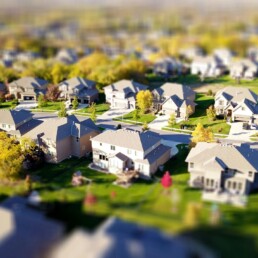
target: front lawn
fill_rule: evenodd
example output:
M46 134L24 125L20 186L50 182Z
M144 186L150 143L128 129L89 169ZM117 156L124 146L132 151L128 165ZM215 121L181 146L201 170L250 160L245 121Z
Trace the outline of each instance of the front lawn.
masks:
M214 133L224 134L228 134L230 130L230 125L228 125L224 119L218 118L214 121L210 121L207 117L206 114L206 110L209 106L214 104L214 99L212 96L208 96L204 94L197 94L196 101L195 99L196 104L197 104L195 113L187 120L189 121L183 121L172 126L172 128L175 128L180 129L182 125L186 125L187 129L192 130L194 130L194 126L200 123L204 125L204 127L210 127Z
M60 106L62 102L59 101L53 102L48 101L46 105L46 106L40 108L38 107L32 109L32 111L47 111L45 112L52 111L58 111L60 110Z
M156 117L155 115L148 113L150 114L139 114L139 117L136 121L134 118L134 113L136 112L135 110L131 112L120 117L117 117L113 120L118 121L133 123L145 123L145 122L149 123L153 121Z
M103 114L104 113L110 109L110 104L104 103L99 103L101 104L96 104L96 114L99 115ZM90 107L86 107L88 108L79 109L74 112L75 114L77 113L82 114L89 115L91 114L90 109Z
M0 104L0 109L12 109L16 107L16 105L11 102L13 101L9 101L1 103Z

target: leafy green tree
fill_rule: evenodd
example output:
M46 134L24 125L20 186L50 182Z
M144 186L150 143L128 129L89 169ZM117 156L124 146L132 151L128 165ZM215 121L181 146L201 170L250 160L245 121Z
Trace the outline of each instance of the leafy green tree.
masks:
M142 113L145 113L147 109L151 107L153 102L153 98L152 93L148 90L144 91L142 90L138 92L136 96L137 101L137 105L140 109Z
M91 114L90 117L93 122L96 122L97 118L96 113L96 104L94 103L92 103L91 107L90 105L90 110Z
M77 110L75 109L77 109L79 105L78 98L75 96L72 102L73 109Z
M213 105L212 105L207 109L206 110L206 114L210 122L211 121L215 121L216 119L216 111Z
M0 178L4 179L13 180L17 179L21 175L24 156L22 152L20 144L19 144L13 139L9 137L8 136L5 132L0 132L0 150L1 148L0 157Z
M47 105L47 101L44 95L42 94L40 94L38 98L38 107L41 108L48 106Z
M146 131L149 130L148 123L145 121L142 128L142 131Z
M175 125L176 123L176 119L175 114L171 114L168 121L168 125L171 126Z
M67 117L68 113L67 115L66 107L64 102L61 102L60 105L60 110L58 112L58 117Z
M136 108L133 113L133 118L135 121L136 123L140 117L139 110L140 109Z
M59 63L55 63L53 66L51 71L52 81L55 84L57 84L62 81L66 78L67 78L67 77L69 73L69 68L63 64Z

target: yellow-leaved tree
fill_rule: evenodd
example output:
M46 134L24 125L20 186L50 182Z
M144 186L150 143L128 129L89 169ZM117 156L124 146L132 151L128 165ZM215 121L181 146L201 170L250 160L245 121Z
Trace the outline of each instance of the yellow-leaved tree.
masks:
M210 142L214 141L214 136L212 131L209 127L205 129L201 123L198 123L195 129L192 134L191 142L191 146L195 146L197 142Z
M136 98L137 102L137 106L138 106L142 113L145 113L147 109L151 107L153 102L153 98L152 93L148 90L142 90L138 92Z

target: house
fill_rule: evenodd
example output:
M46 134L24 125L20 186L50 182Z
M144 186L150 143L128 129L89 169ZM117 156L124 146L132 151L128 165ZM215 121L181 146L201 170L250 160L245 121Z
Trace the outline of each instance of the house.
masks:
M137 170L143 178L148 178L155 173L160 165L162 165L170 159L171 155L171 148L161 144L161 139L158 135L154 135L149 132L143 132L127 129L121 129L116 131L108 130L91 139L93 152L93 164L112 173L120 173L130 169L131 170Z
M195 97L195 93L190 87L175 83L166 83L161 86L162 87L157 88L152 91L153 97L154 108L157 110L161 110L162 113L168 115L175 114L175 117L185 119L195 111L195 106L196 104L194 103ZM187 112L189 112L188 106L191 106L192 111L189 115Z
M70 48L65 48L67 49L60 49L57 54L56 56L56 60L62 63L67 64L67 65L72 64L78 61L78 56L75 50Z
M79 103L90 104L95 101L98 100L98 91L96 88L96 82L79 77L75 77L64 81L59 84L59 90L61 91L60 98L68 99L71 103L76 95L77 98Z
M8 132L8 134L13 135L20 135L20 136L25 133L25 127L26 129L34 128L31 126L36 124L32 122L33 118L32 120L33 115L30 111L24 110L18 110L20 111L12 110L0 110L0 130L2 130Z
M256 47L250 47L247 51L247 57L253 62L257 64L258 62L258 48Z
M42 79L30 77L23 77L8 84L9 93L15 96L15 98L19 99L20 100L36 100L39 95L41 94L45 94L47 90L48 82Z
M205 190L227 192L231 194L245 195L258 188L258 158L257 160L258 150L249 145L245 144L238 145L214 143L208 143L200 142L193 148L191 150L186 159L190 175L189 186L197 188L201 188Z
M24 135L24 136L35 140L38 145L42 148L45 154L46 161L52 163L58 163L72 156L79 157L79 158L88 155L92 150L90 139L100 133L98 127L94 124L92 120L88 118L86 119L77 118L76 116L72 115L64 118L58 118L48 119Z
M183 67L182 63L175 59L170 57L166 57L156 61L153 66L153 69L154 73L166 76L176 75L180 75L182 73Z
M199 75L203 77L217 77L221 75L225 72L225 69L221 62L220 63L219 59L214 56L206 56L204 57L197 57L194 59L193 60L191 64L191 74L195 75Z
M24 51L26 52L22 52L18 53L16 57L18 61L23 62L28 62L36 59L41 57L39 53L30 51Z
M222 65L226 67L230 67L229 66L231 63L231 61L233 57L234 56L232 51L226 48L218 48L213 51L213 55L217 58Z
M179 53L180 57L188 60L192 60L198 57L200 57L204 56L204 52L201 48L197 47L193 47L191 48L185 48L180 50Z
M253 120L257 121L258 111L258 96L254 92L247 88L241 87L237 87L229 86L217 92L215 96L215 104L214 106L216 110L216 114L222 116L226 116L230 118L234 121L248 121Z
M11 258L13 257L26 258L47 257L47 253L62 240L65 232L65 229L63 225L57 221L50 219L41 211L33 207L29 206L27 198L15 196L3 201L0 206L0 257Z
M114 83L108 86L104 87L104 90L107 103L108 101L111 105L111 108L121 108L128 109L126 108L135 109L136 107L136 96L139 91L148 89L148 86L132 81L128 80L127 80L121 80L119 81Z
M253 79L257 76L258 68L256 64L250 60L248 59L241 59L243 60L233 62L231 63L229 68L230 70L230 76L235 79L245 78L246 79Z
M179 258L198 257L203 258L205 253L206 254L211 252L201 252L201 248L191 248L186 239L174 237L161 232L157 229L122 220L115 217L111 217L106 220L93 232L88 232L82 229L77 229L54 249L48 258L81 258L85 256L95 258L130 258L134 257L141 258L159 258L157 257L167 258L174 257ZM206 248L202 248L202 250L206 250Z

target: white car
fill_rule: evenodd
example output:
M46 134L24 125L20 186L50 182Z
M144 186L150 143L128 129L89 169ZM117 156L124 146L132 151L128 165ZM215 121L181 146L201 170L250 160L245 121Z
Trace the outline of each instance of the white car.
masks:
M252 123L251 125L250 123L250 129L252 130L256 130L257 129L257 125Z

